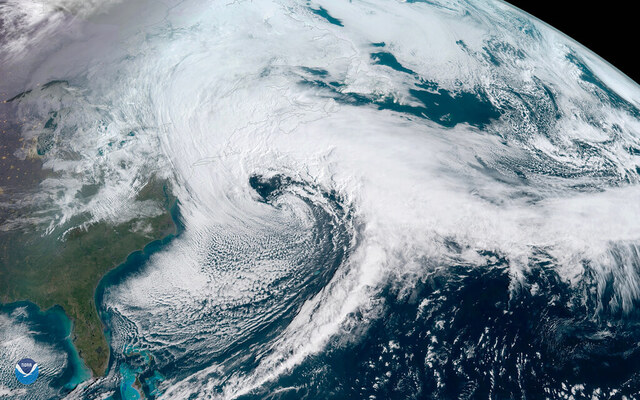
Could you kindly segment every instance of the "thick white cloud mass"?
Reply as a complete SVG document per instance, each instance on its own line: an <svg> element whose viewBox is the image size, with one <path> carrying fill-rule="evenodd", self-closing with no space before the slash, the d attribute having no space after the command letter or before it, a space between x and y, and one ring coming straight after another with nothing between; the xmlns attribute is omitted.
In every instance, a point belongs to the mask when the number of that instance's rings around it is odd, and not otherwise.
<svg viewBox="0 0 640 400"><path fill-rule="evenodd" d="M640 296L638 269L640 223L638 87L602 60L554 30L503 3L491 1L436 1L409 3L394 1L201 1L18 1L0 3L4 36L0 42L6 72L27 65L13 89L34 89L23 97L19 110L25 117L47 119L56 111L55 146L44 156L45 166L58 172L43 183L37 200L48 209L35 221L45 232L86 214L90 221L120 222L161 212L154 204L132 201L151 175L167 178L179 202L184 232L150 259L142 272L107 290L103 305L113 313L113 349L135 342L162 362L191 363L190 353L213 361L195 371L182 370L162 383L165 398L235 397L267 383L323 349L330 340L355 340L383 310L379 292L390 285L407 294L424 275L451 264L486 265L488 250L508 260L513 290L520 290L532 259L543 252L564 281L578 286L588 272L595 277L597 291L611 285L613 293L602 306L629 311ZM241 355L225 359L233 345L287 314L292 320L263 345L255 345L252 368L241 368ZM285 177L293 182L266 203L250 183L251 178ZM343 254L321 288L305 293L314 283L314 268ZM87 202L75 195L82 185L99 184L98 193ZM98 393L107 380L87 383L70 396ZM41 129L24 130L26 139L41 135Z"/></svg>

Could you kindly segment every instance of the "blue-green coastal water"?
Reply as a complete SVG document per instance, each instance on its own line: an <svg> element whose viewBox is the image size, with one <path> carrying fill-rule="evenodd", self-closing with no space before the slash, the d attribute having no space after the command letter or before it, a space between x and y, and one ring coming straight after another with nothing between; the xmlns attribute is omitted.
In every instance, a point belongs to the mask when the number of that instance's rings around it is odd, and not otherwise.
<svg viewBox="0 0 640 400"><path fill-rule="evenodd" d="M0 370L1 384L11 389L22 389L15 377L10 376L17 361L22 358L29 357L33 359L39 364L41 372L37 381L30 387L30 391L45 392L54 397L69 392L82 382L90 378L91 374L80 358L72 342L71 334L72 330L72 323L60 306L55 306L48 310L42 311L33 303L26 301L0 305L0 322L7 331L20 332L21 334L13 343L0 347Z"/></svg>
<svg viewBox="0 0 640 400"><path fill-rule="evenodd" d="M28 395L35 395L39 398L59 397L69 393L80 384L91 378L91 373L82 360L72 342L72 322L61 307L55 306L48 310L41 310L34 303L26 301L0 305L0 335L6 334L19 343L15 346L9 345L1 335L0 340L4 346L0 346L0 390L0 398ZM141 250L131 253L123 263L105 275L96 289L95 298L99 313L105 326L105 332L109 340L110 335L109 322L110 315L103 303L103 296L108 287L120 283L132 275L140 272L150 257L161 250L184 230L179 217L177 201L170 210L173 221L176 227L176 232L162 239L151 242ZM121 381L119 393L114 394L114 399L140 399L141 395L135 385L138 375L142 370L139 366L127 364L140 357L148 363L152 361L152 355L131 346L124 349L112 349L109 368L116 368L119 372ZM36 383L25 389L13 376L14 363L24 357L30 357L40 365L41 373ZM156 386L162 379L162 375L154 371L150 371L146 390L154 395L160 394Z"/></svg>
<svg viewBox="0 0 640 400"><path fill-rule="evenodd" d="M181 222L178 202L176 200L170 210L171 216L176 229L174 233L168 235L162 239L154 241L148 244L141 250L131 253L123 263L110 271L100 280L95 293L95 301L101 319L105 325L105 334L110 344L111 352L108 370L116 368L120 379L120 390L111 397L114 399L133 400L141 398L140 390L144 392L145 396L160 394L156 387L157 383L162 381L162 375L150 368L154 357L144 350L130 344L125 345L121 348L114 349L111 340L110 324L112 315L104 301L105 293L109 287L117 285L134 275L140 273L144 268L150 257L159 252L180 235L184 228ZM136 380L143 386L136 388ZM140 367L141 362L145 368ZM140 374L144 371L144 375Z"/></svg>
<svg viewBox="0 0 640 400"><path fill-rule="evenodd" d="M77 345L96 375L108 363L106 376L78 384L70 398L91 399L507 399L640 399L640 87L573 40L499 0L357 1L326 0L301 2L283 0L251 2L112 0L0 0L0 65L16 78L0 80L0 90L24 125L3 145L14 145L0 171L29 167L12 159L33 156L55 171L15 204L4 201L20 174L0 174L0 207L8 205L0 230L18 239L0 242L7 255L29 230L42 259L26 254L36 268L21 269L1 255L0 285L8 292L31 283L16 272L38 273L38 266L53 266L39 275L45 298L50 290L87 282L79 259L103 260L111 255L107 269L93 275L80 300L73 289L63 308L82 327L76 305L92 312L91 338L100 338L98 371L80 340ZM83 377L68 341L69 321L21 303L0 313L0 398L64 398ZM52 251L70 244L45 233L86 222L116 227L120 242L129 242L130 232L140 233L130 247L114 246L100 230L92 231L90 247L80 232L69 231L83 244L58 264L47 263ZM166 213L151 224L147 218L160 215L159 187L146 182L165 182L181 206L172 210L177 230L168 236ZM15 360L27 356L43 366L35 386L18 386L13 371ZM104 323L109 346L100 334Z"/></svg>

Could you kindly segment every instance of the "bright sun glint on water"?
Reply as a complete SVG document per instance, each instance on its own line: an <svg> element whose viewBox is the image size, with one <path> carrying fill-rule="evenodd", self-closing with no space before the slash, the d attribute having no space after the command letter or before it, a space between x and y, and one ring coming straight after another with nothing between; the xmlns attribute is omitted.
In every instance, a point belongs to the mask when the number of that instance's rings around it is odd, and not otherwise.
<svg viewBox="0 0 640 400"><path fill-rule="evenodd" d="M8 0L0 3L0 266L0 398L140 399L291 399L632 398L640 392L640 224L640 87L594 54L543 23L502 2L490 0L348 1L74 0ZM26 358L38 364L39 376L28 387L16 380L16 362Z"/></svg>

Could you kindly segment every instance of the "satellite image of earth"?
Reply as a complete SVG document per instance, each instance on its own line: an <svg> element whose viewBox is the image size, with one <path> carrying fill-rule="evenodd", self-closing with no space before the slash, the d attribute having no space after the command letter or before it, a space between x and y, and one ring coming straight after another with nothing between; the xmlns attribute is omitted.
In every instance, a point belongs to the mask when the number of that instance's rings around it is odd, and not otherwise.
<svg viewBox="0 0 640 400"><path fill-rule="evenodd" d="M640 397L640 86L592 52L534 17L499 0L260 0L0 0L0 399L631 399Z"/></svg>

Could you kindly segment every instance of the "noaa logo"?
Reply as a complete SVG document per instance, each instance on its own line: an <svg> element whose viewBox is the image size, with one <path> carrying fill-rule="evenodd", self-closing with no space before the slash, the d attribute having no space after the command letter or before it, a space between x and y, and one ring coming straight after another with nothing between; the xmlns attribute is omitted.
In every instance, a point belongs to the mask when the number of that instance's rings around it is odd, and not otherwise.
<svg viewBox="0 0 640 400"><path fill-rule="evenodd" d="M29 385L35 382L38 376L39 371L38 364L33 360L28 358L24 358L17 363L15 369L15 375L19 382L25 385Z"/></svg>

